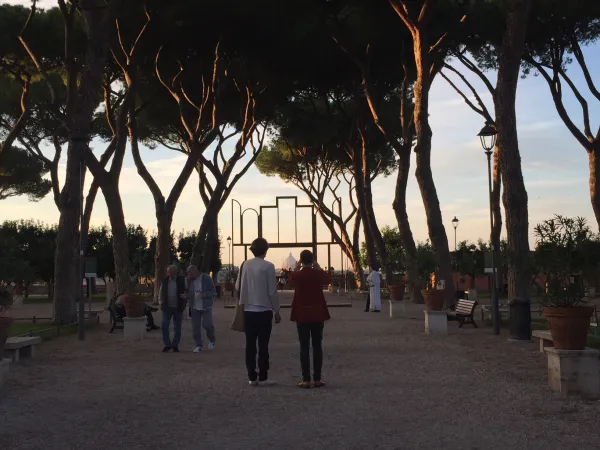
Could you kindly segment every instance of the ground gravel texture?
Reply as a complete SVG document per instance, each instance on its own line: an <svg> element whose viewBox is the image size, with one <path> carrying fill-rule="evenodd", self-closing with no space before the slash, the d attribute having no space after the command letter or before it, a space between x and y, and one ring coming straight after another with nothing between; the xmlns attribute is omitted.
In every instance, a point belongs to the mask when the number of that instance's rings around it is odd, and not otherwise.
<svg viewBox="0 0 600 450"><path fill-rule="evenodd" d="M217 350L193 355L190 320L185 320L181 354L162 354L160 335L153 331L143 343L125 344L121 330L109 336L106 323L89 333L85 343L69 336L42 344L36 359L15 367L0 397L0 450L9 449L321 449L591 449L600 446L599 402L558 396L547 388L546 364L536 345L508 343L505 336L494 337L489 329L459 329L451 322L449 336L440 339L423 335L423 319L389 319L385 310L380 314L363 312L360 304L350 308L332 308L332 320L326 325L324 345L324 379L328 385L323 389L301 390L295 387L300 375L296 330L285 309L282 323L274 327L271 343L272 378L275 386L253 388L246 385L243 335L227 330L232 311L216 306Z"/></svg>

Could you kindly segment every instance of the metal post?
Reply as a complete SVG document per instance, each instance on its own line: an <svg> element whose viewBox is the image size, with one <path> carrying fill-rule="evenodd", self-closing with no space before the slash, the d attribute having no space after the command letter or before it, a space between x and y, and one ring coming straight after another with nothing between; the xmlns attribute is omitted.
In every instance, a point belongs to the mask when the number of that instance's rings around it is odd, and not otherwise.
<svg viewBox="0 0 600 450"><path fill-rule="evenodd" d="M91 317L92 303L92 278L90 277L86 279L88 281L86 281L88 288L88 301L90 317Z"/></svg>
<svg viewBox="0 0 600 450"><path fill-rule="evenodd" d="M499 335L500 333L500 319L499 308L496 285L496 251L493 238L494 222L493 213L492 190L491 158L492 151L490 150L485 152L487 157L488 169L489 206L490 218L490 236L492 259L492 274L491 291L492 314L494 334Z"/></svg>
<svg viewBox="0 0 600 450"><path fill-rule="evenodd" d="M83 263L84 253L82 235L83 213L84 210L83 205L84 198L83 194L84 180L84 169L83 150L80 149L81 154L80 155L79 175L80 181L79 192L80 198L79 231L79 272L77 276L79 305L78 312L78 336L79 340L85 340L84 308L84 299L82 281L84 273L84 261Z"/></svg>
<svg viewBox="0 0 600 450"><path fill-rule="evenodd" d="M455 225L454 230L454 245L455 243L454 247L456 253L457 250L457 228Z"/></svg>

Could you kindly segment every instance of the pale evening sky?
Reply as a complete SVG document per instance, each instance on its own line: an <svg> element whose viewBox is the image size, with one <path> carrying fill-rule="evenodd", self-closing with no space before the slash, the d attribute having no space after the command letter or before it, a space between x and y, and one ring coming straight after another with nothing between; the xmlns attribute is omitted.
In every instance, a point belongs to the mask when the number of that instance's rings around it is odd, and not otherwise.
<svg viewBox="0 0 600 450"><path fill-rule="evenodd" d="M523 172L529 199L529 215L530 231L536 223L557 213L569 216L586 216L595 230L595 222L589 199L587 155L558 117L546 84L541 78L530 76L519 83L517 105L518 129ZM489 223L486 158L476 135L483 125L483 119L471 110L442 78L438 76L431 90L430 120L433 131L432 168L451 249L455 236L450 222L455 215L459 218L458 240L475 240L489 236ZM138 175L131 154L127 152L120 181L120 185L127 222L141 225L150 230L156 229L153 199L145 184ZM299 190L275 178L264 177L253 166L235 187L230 198L238 200L245 209L274 203L277 195L299 195L301 204L308 202ZM58 222L58 212L50 195L38 203L30 203L25 196L2 201L0 220L15 219L34 219L50 223ZM164 148L153 150L144 148L142 152L148 167L166 196L184 162L184 156ZM174 217L173 230L198 229L205 208L198 194L198 177L193 174L181 197ZM376 179L373 191L375 213L380 226L396 226L392 206L396 174L385 179ZM407 195L408 211L414 236L418 240L427 240L427 228L423 205L415 178L413 162ZM231 235L231 201L227 201L218 219L224 243L223 262L228 263L226 237ZM293 210L286 204L280 214L281 241L293 239ZM600 75L600 45L585 49L589 68L596 81ZM104 198L100 194L96 200L91 224L109 223ZM275 214L265 216L265 236L268 240L277 241ZM305 214L298 214L299 241L310 237L310 222ZM593 131L600 125L600 104L588 95ZM581 111L574 97L568 96L567 107L580 124ZM268 258L278 266L290 250L271 250ZM571 66L569 73L578 87L586 86L583 77L576 66ZM245 241L256 236L256 225L245 227ZM332 251L332 266L340 268L339 250ZM327 239L325 228L321 223L318 230L320 239ZM94 150L99 154L105 145L94 141ZM325 249L320 248L319 261L326 264ZM39 3L46 7L55 5L54 1L47 0ZM245 220L254 224L252 213L246 213ZM236 263L240 262L243 252L238 250L235 257ZM61 159L61 173L63 177L66 158ZM488 106L492 106L490 96L485 96ZM8 3L29 3L24 1L9 1ZM482 85L469 77L478 87ZM298 256L300 248L292 252Z"/></svg>

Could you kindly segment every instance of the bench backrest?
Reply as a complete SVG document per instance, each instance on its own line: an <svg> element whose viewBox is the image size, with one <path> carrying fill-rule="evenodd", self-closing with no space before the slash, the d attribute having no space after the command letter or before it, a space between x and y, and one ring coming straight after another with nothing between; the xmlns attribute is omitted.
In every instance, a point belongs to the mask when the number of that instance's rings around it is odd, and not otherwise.
<svg viewBox="0 0 600 450"><path fill-rule="evenodd" d="M468 315L472 314L474 310L477 301L471 300L459 299L456 305L456 307L455 311L457 314Z"/></svg>

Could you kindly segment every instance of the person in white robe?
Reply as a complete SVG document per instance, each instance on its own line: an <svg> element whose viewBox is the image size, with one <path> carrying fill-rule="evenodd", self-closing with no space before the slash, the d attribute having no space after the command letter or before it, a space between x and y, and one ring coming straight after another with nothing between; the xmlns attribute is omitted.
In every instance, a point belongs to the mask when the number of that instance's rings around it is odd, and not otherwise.
<svg viewBox="0 0 600 450"><path fill-rule="evenodd" d="M370 301L369 310L372 312L381 312L380 282L380 274L377 266L373 266L371 273L367 276L367 282L369 286L369 295Z"/></svg>

